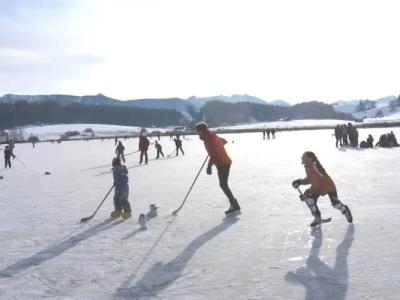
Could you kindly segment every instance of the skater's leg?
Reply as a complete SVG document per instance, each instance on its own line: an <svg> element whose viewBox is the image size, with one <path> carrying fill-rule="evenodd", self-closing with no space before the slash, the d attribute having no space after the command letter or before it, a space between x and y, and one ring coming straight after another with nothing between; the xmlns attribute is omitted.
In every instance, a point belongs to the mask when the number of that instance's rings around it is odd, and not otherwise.
<svg viewBox="0 0 400 300"><path fill-rule="evenodd" d="M232 207L236 210L240 209L240 207L237 201L233 195L228 185L228 181L230 169L230 165L225 165L227 166L219 166L217 167L218 173L219 183L221 188L227 197Z"/></svg>
<svg viewBox="0 0 400 300"><path fill-rule="evenodd" d="M115 191L113 200L114 206L114 210L111 214L111 217L114 218L118 218L122 213L122 207L120 202L121 194L121 190L116 188L115 187Z"/></svg>
<svg viewBox="0 0 400 300"><path fill-rule="evenodd" d="M164 154L161 149L160 152L162 156L163 158L164 156Z"/></svg>
<svg viewBox="0 0 400 300"><path fill-rule="evenodd" d="M321 214L317 205L317 201L319 197L319 194L315 193L308 193L306 190L305 195L309 194L304 200L306 203L311 212L314 217L314 219L310 226L313 227L321 223Z"/></svg>
<svg viewBox="0 0 400 300"><path fill-rule="evenodd" d="M121 193L121 205L124 211L122 217L125 219L127 219L131 217L131 208L130 204L128 200L129 196L129 187L127 184L123 189Z"/></svg>
<svg viewBox="0 0 400 300"><path fill-rule="evenodd" d="M148 161L148 154L146 149L144 154L145 156L145 162L147 165Z"/></svg>
<svg viewBox="0 0 400 300"><path fill-rule="evenodd" d="M338 198L336 190L332 192L331 191L328 195L330 199L332 206L340 211L344 214L346 218L349 223L352 223L352 219L353 220L351 212L348 206L343 204Z"/></svg>
<svg viewBox="0 0 400 300"><path fill-rule="evenodd" d="M181 146L180 149L183 156L184 154L184 152Z"/></svg>
<svg viewBox="0 0 400 300"><path fill-rule="evenodd" d="M143 158L144 152L145 151L141 150L140 157L140 163L139 161L140 165L143 161Z"/></svg>

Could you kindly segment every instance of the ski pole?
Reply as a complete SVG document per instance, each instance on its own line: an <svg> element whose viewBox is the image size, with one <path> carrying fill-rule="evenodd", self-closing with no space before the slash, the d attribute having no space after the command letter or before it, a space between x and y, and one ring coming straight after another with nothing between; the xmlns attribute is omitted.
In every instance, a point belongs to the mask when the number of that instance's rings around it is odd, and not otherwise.
<svg viewBox="0 0 400 300"><path fill-rule="evenodd" d="M81 223L85 223L87 222L94 217L97 212L104 202L114 188L114 185L113 185L103 199L97 208L91 216L87 217L81 219Z"/></svg>
<svg viewBox="0 0 400 300"><path fill-rule="evenodd" d="M173 211L172 215L174 215L182 208L190 193L202 170L209 157L208 154L204 161L199 170L195 178L186 195L182 203L179 207L179 208L174 211Z"/></svg>

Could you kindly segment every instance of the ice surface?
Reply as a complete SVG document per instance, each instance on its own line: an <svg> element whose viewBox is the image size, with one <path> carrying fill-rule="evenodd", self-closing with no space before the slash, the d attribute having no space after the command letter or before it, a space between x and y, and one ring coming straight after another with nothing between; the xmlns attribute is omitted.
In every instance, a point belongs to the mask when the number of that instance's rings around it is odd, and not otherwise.
<svg viewBox="0 0 400 300"><path fill-rule="evenodd" d="M154 160L155 150L151 145L149 165L139 167L137 153L127 157L130 182L130 202L133 208L133 218L126 221L110 221L108 217L113 208L111 196L88 224L79 224L80 218L91 215L112 184L110 166L115 147L113 141L74 141L58 144L38 143L34 150L30 144L16 144L15 154L27 167L14 160L12 169L1 169L0 194L0 299L293 299L398 299L400 291L400 267L398 230L400 223L399 181L398 164L400 160L400 149L336 149L332 130L279 132L274 140L262 140L262 133L222 135L229 141L226 147L233 161L230 178L230 185L242 208L242 214L236 218L223 218L228 202L219 187L215 167L211 177L202 172L185 205L175 218L170 213L180 205L206 155L202 142L195 135L183 141L184 156ZM290 184L293 179L304 177L304 169L300 163L300 157L305 150L313 150L337 185L339 198L352 209L355 225L349 226L343 216L330 205L326 197L320 198L319 204L323 217L332 217L333 221L312 232L308 226L313 218ZM148 212L151 203L158 205L158 216L147 220L148 230L142 231L138 222L139 214ZM399 138L400 128L360 129L360 140L365 140L369 132L377 139L380 134L393 130ZM167 137L162 137L161 142L165 155L172 153L175 144ZM127 153L137 150L138 139L123 140ZM44 177L46 170L52 174Z"/></svg>

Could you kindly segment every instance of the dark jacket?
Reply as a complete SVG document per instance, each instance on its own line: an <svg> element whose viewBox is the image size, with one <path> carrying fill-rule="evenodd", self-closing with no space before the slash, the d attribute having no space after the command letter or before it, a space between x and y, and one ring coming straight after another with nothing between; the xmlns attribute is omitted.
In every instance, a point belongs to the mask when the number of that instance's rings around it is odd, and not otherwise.
<svg viewBox="0 0 400 300"><path fill-rule="evenodd" d="M4 151L4 155L5 159L10 159L11 156L15 157L10 149L5 149Z"/></svg>
<svg viewBox="0 0 400 300"><path fill-rule="evenodd" d="M174 139L175 145L177 147L181 147L182 145L182 141L179 139Z"/></svg>
<svg viewBox="0 0 400 300"><path fill-rule="evenodd" d="M115 189L121 188L127 185L128 183L128 171L126 167L127 166L122 165L120 166L116 166L112 168L113 173L114 185L117 188Z"/></svg>
<svg viewBox="0 0 400 300"><path fill-rule="evenodd" d="M141 136L139 142L139 150L141 151L148 150L149 145L150 143L148 139L144 136Z"/></svg>
<svg viewBox="0 0 400 300"><path fill-rule="evenodd" d="M123 153L125 148L124 147L122 144L119 144L116 148L115 153Z"/></svg>

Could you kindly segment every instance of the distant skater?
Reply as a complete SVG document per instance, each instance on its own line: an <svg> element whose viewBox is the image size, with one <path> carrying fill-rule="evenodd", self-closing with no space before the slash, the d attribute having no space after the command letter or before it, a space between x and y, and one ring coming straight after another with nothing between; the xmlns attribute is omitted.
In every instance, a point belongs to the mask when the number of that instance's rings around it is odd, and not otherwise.
<svg viewBox="0 0 400 300"><path fill-rule="evenodd" d="M311 184L311 187L304 192L301 196L301 200L305 202L314 217L314 221L309 226L314 227L321 223L321 214L317 205L317 201L319 197L328 194L333 207L341 211L345 216L348 222L352 224L352 215L348 206L341 203L338 198L336 188L334 183L330 176L328 175L316 156L313 152L306 151L303 155L301 159L305 169L307 177L304 179L297 179L292 182L292 187L297 188L301 185Z"/></svg>
<svg viewBox="0 0 400 300"><path fill-rule="evenodd" d="M121 160L118 158L114 158L112 161L112 168L114 183L115 190L114 197L114 210L111 214L111 218L117 218L121 216L123 219L127 219L131 217L131 209L130 204L128 200L129 195L128 176L128 171L125 165L121 165Z"/></svg>
<svg viewBox="0 0 400 300"><path fill-rule="evenodd" d="M208 175L212 175L212 165L216 166L218 173L219 183L221 188L229 200L230 206L228 210L224 212L228 214L240 211L240 207L237 200L233 195L228 185L228 181L231 164L232 162L225 149L224 146L227 142L225 139L219 137L214 133L209 130L208 124L204 122L199 122L201 123L196 124L196 129L198 133L200 138L203 142L209 156L208 166L206 171Z"/></svg>
<svg viewBox="0 0 400 300"><path fill-rule="evenodd" d="M182 148L182 139L181 141L178 134L177 136L174 140L176 148L176 156L180 155L179 154L179 149L181 152L183 156L184 154L184 152Z"/></svg>
<svg viewBox="0 0 400 300"><path fill-rule="evenodd" d="M121 141L120 142L119 140L118 145L115 150L116 155L117 153L117 158L122 159L123 162L125 162L124 151L125 149Z"/></svg>
<svg viewBox="0 0 400 300"><path fill-rule="evenodd" d="M161 153L162 158L163 156L164 158L164 153L162 151L162 146L157 142L159 141L155 141L155 147L157 151L157 154L156 159L159 159Z"/></svg>
<svg viewBox="0 0 400 300"><path fill-rule="evenodd" d="M147 154L148 148L150 143L148 138L143 134L140 137L139 141L140 159L139 163L142 164L143 160L143 156L145 159L145 164L149 163L148 162L148 152Z"/></svg>
<svg viewBox="0 0 400 300"><path fill-rule="evenodd" d="M9 146L5 146L4 154L5 164L5 168L7 168L7 165L10 169L11 167L11 159L10 161L11 155L14 159L15 157L15 156L10 149L10 147Z"/></svg>

